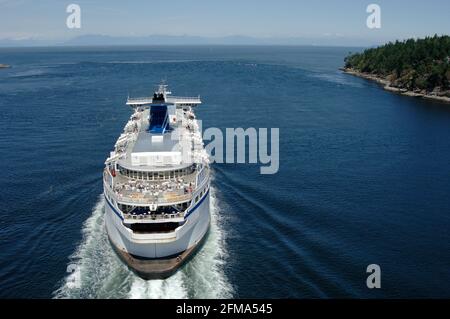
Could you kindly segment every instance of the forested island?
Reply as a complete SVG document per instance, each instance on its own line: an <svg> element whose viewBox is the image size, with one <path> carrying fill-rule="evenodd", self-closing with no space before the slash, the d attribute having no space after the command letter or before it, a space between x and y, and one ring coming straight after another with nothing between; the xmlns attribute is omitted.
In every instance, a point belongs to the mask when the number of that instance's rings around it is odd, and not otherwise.
<svg viewBox="0 0 450 319"><path fill-rule="evenodd" d="M406 95L433 99L450 102L450 36L436 36L420 39L408 39L410 40L391 42L377 48L371 48L366 50L361 53L349 54L345 59L345 63L344 72L372 80L384 85L385 89Z"/></svg>

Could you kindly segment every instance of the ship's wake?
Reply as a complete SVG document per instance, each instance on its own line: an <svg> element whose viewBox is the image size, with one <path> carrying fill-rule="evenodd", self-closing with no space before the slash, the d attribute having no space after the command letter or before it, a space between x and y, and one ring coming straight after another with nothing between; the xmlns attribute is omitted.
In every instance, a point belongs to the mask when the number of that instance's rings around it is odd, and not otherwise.
<svg viewBox="0 0 450 319"><path fill-rule="evenodd" d="M209 233L204 245L188 263L177 273L165 280L154 280L146 281L138 277L133 273L122 263L114 252L109 242L104 225L104 202L103 195L94 208L92 216L87 219L83 227L83 239L76 251L70 258L71 261L68 268L72 271L63 281L61 287L54 292L54 298L224 298L231 297L233 292L224 272L224 264L226 259L225 234L221 221L222 217L215 194L215 190L211 187L211 225Z"/></svg>

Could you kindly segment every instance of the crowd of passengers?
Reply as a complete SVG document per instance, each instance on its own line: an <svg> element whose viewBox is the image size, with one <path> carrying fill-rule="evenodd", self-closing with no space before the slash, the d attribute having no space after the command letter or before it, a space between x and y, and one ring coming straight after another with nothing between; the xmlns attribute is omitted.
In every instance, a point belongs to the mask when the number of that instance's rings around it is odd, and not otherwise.
<svg viewBox="0 0 450 319"><path fill-rule="evenodd" d="M129 191L143 193L151 193L152 195L156 195L160 192L166 192L181 191L185 194L192 193L193 189L193 182L185 183L183 179L181 178L174 181L167 181L160 183L156 184L143 181L131 181L124 183L118 183L114 186L114 190L118 193L125 191Z"/></svg>
<svg viewBox="0 0 450 319"><path fill-rule="evenodd" d="M121 175L129 178L143 180L149 180L153 181L158 179L159 181L172 179L176 178L177 179L181 178L186 175L192 174L197 168L197 164L191 165L191 167L169 172L140 172L128 170L124 168L119 167L119 171ZM115 171L112 175L115 176Z"/></svg>

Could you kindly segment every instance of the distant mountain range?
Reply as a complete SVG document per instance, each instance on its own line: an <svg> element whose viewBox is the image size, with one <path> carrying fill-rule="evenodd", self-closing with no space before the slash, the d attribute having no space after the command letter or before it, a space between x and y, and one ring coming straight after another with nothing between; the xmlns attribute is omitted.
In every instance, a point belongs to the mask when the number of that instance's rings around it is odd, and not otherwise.
<svg viewBox="0 0 450 319"><path fill-rule="evenodd" d="M50 40L26 39L14 40L16 39L0 39L0 47L17 47L40 46L69 46L122 45L307 45L330 46L369 46L375 44L363 39L352 39L335 36L326 36L315 38L303 38L299 37L261 38L237 35L236 36L214 37L191 36L187 35L183 36L161 35L137 36L128 36L88 35L83 35L64 41Z"/></svg>
<svg viewBox="0 0 450 319"><path fill-rule="evenodd" d="M72 39L64 43L66 45L195 45L218 44L264 44L265 40L256 38L241 36L215 37L187 36L178 36L156 35L137 37L120 37L101 35L84 35Z"/></svg>

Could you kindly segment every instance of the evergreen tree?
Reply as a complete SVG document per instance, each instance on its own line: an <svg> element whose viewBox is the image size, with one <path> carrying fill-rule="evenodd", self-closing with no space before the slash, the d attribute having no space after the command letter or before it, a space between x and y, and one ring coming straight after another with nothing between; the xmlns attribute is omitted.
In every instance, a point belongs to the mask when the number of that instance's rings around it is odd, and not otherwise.
<svg viewBox="0 0 450 319"><path fill-rule="evenodd" d="M393 79L393 85L395 86L407 88L411 90L420 89L425 89L431 91L438 87L444 90L450 90L450 36L441 36L435 35L432 37L427 37L423 39L410 39L403 41L390 42L380 47L368 49L361 53L350 53L345 59L345 67L351 69L361 72L368 73Z"/></svg>

